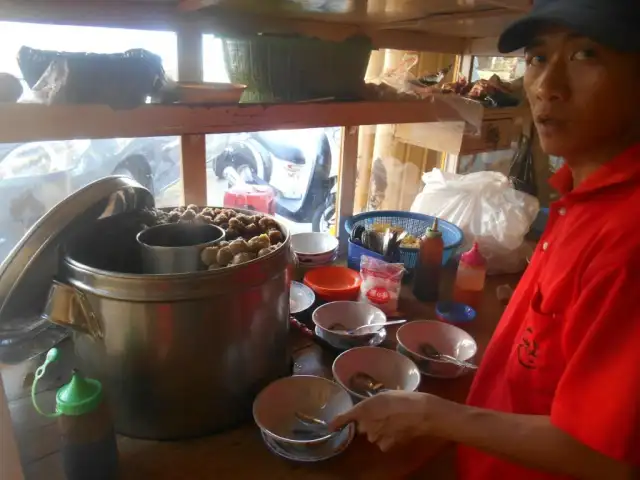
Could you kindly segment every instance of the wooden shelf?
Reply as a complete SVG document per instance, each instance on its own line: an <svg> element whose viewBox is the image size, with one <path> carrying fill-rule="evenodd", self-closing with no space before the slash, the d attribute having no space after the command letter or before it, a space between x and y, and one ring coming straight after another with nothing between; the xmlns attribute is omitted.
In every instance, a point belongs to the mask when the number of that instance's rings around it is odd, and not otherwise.
<svg viewBox="0 0 640 480"><path fill-rule="evenodd" d="M460 113L469 107L467 99L449 97L445 100L437 97L420 101L386 101L342 102L286 104L250 104L227 106L171 106L149 105L127 110L114 110L106 106L93 105L81 106L49 106L29 104L0 105L0 143L89 138L149 137L194 134L223 133L336 126L349 126L405 123L456 122L464 121Z"/></svg>

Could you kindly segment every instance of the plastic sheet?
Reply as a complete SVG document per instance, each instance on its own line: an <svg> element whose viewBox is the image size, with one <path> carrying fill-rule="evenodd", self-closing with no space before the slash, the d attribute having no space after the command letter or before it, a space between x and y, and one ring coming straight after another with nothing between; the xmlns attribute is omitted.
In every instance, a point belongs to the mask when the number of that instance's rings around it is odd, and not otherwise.
<svg viewBox="0 0 640 480"><path fill-rule="evenodd" d="M481 102L469 99L453 93L442 93L439 87L442 84L436 84L432 86L416 86L417 77L410 70L418 63L419 57L415 54L406 54L401 62L397 67L386 70L380 77L372 79L371 83L378 85L385 85L395 90L400 95L410 95L421 98L426 102L430 102L430 108L434 112L438 122L465 122L465 134L480 135L484 112L484 108Z"/></svg>
<svg viewBox="0 0 640 480"><path fill-rule="evenodd" d="M474 241L478 242L482 255L487 259L487 271L491 274L520 272L526 265L526 259L531 250L524 242L524 238L527 233L539 210L539 203L536 197L514 189L506 176L497 172L480 172L463 175L447 173L434 169L423 175L424 189L416 198L412 206L411 211L438 217L455 224L463 230L464 234L463 250L468 250Z"/></svg>

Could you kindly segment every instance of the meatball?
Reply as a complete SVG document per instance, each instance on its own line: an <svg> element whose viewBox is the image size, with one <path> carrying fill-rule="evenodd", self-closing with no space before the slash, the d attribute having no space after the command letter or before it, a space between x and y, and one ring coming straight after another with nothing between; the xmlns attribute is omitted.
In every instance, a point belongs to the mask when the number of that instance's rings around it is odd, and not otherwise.
<svg viewBox="0 0 640 480"><path fill-rule="evenodd" d="M243 239L236 239L230 243L229 247L234 255L245 252L249 252L250 248L246 241Z"/></svg>
<svg viewBox="0 0 640 480"><path fill-rule="evenodd" d="M278 243L283 241L283 236L282 234L279 230L273 229L267 233L271 245L275 245Z"/></svg>
<svg viewBox="0 0 640 480"><path fill-rule="evenodd" d="M229 219L225 214L221 213L217 215L216 216L213 221L214 224L217 225L227 224Z"/></svg>
<svg viewBox="0 0 640 480"><path fill-rule="evenodd" d="M220 248L217 255L217 263L223 266L225 266L229 264L232 260L234 256L234 255L231 249L227 246Z"/></svg>
<svg viewBox="0 0 640 480"><path fill-rule="evenodd" d="M232 265L236 265L247 262L256 258L256 254L251 252L241 252L234 256L232 261L231 263Z"/></svg>
<svg viewBox="0 0 640 480"><path fill-rule="evenodd" d="M250 250L254 252L258 252L264 248L268 248L271 244L268 235L263 234L252 238L248 241L248 246Z"/></svg>
<svg viewBox="0 0 640 480"><path fill-rule="evenodd" d="M237 230L233 228L229 227L230 228L226 228L225 235L225 239L230 241L236 239L241 236L240 232Z"/></svg>
<svg viewBox="0 0 640 480"><path fill-rule="evenodd" d="M272 251L270 247L269 247L261 249L258 253L258 258L268 255Z"/></svg>
<svg viewBox="0 0 640 480"><path fill-rule="evenodd" d="M201 259L204 264L209 266L217 262L217 258L220 248L221 247L216 246L212 246L214 247L209 247L202 250L201 255Z"/></svg>
<svg viewBox="0 0 640 480"><path fill-rule="evenodd" d="M223 240L218 243L217 246L220 247L220 248L229 246L230 242L228 241Z"/></svg>
<svg viewBox="0 0 640 480"><path fill-rule="evenodd" d="M185 210L182 214L180 220L184 220L189 221L193 220L195 218L196 214L193 210Z"/></svg>
<svg viewBox="0 0 640 480"><path fill-rule="evenodd" d="M235 218L241 222L244 224L242 225L248 225L252 223L252 217L244 214L238 214Z"/></svg>
<svg viewBox="0 0 640 480"><path fill-rule="evenodd" d="M259 220L259 225L262 230L266 232L267 231L271 229L275 229L278 227L277 222L273 219L268 217L264 217Z"/></svg>
<svg viewBox="0 0 640 480"><path fill-rule="evenodd" d="M214 263L210 265L209 264L208 269L209 271L213 270L217 270L223 268L224 268L224 266L217 263Z"/></svg>
<svg viewBox="0 0 640 480"><path fill-rule="evenodd" d="M179 221L181 216L181 213L174 210L169 214L167 219L169 223L175 223Z"/></svg>
<svg viewBox="0 0 640 480"><path fill-rule="evenodd" d="M213 209L215 215L220 215L218 214L222 213L222 209L218 208L214 208L216 209Z"/></svg>
<svg viewBox="0 0 640 480"><path fill-rule="evenodd" d="M199 209L199 207L194 204L190 204L186 207L188 211L189 210L192 210L197 213L198 213Z"/></svg>
<svg viewBox="0 0 640 480"><path fill-rule="evenodd" d="M248 237L249 235L249 238L260 235L262 231L259 226L254 223L252 223L248 225L247 224L245 232Z"/></svg>
<svg viewBox="0 0 640 480"><path fill-rule="evenodd" d="M228 224L229 222L229 228L232 228L239 232L243 232L245 227L244 223L240 220L237 218L230 218Z"/></svg>
<svg viewBox="0 0 640 480"><path fill-rule="evenodd" d="M229 218L233 218L236 216L236 212L234 210L230 209L225 209L221 212L224 214Z"/></svg>
<svg viewBox="0 0 640 480"><path fill-rule="evenodd" d="M200 214L208 217L213 218L215 217L215 214L213 210L207 207L208 208L203 209L201 213L200 211Z"/></svg>
<svg viewBox="0 0 640 480"><path fill-rule="evenodd" d="M202 214L197 214L194 218L194 222L201 225L206 224L211 224L212 220L211 218L206 216Z"/></svg>

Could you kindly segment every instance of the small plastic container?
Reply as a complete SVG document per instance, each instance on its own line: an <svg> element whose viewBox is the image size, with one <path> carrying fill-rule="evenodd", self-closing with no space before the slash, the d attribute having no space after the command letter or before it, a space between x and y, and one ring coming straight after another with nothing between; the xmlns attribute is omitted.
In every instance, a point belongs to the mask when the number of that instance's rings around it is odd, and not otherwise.
<svg viewBox="0 0 640 480"><path fill-rule="evenodd" d="M453 324L465 324L474 320L476 316L476 311L471 307L462 303L451 301L440 301L436 303L435 311L437 318L442 321Z"/></svg>
<svg viewBox="0 0 640 480"><path fill-rule="evenodd" d="M472 249L462 255L460 259L455 281L453 299L457 302L468 305L477 311L482 302L483 291L486 277L486 262L479 250L478 244L474 242Z"/></svg>
<svg viewBox="0 0 640 480"><path fill-rule="evenodd" d="M307 272L304 277L303 283L311 288L320 299L324 301L356 300L358 296L362 281L358 273L346 267L334 266L328 267L320 267Z"/></svg>

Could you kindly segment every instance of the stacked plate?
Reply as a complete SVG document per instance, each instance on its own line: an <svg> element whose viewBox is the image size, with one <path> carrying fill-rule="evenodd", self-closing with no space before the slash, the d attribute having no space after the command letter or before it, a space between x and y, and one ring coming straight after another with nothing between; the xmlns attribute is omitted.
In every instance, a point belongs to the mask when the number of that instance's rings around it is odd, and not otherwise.
<svg viewBox="0 0 640 480"><path fill-rule="evenodd" d="M327 233L311 232L306 233L301 233L292 235L291 240L292 247L297 257L300 266L305 267L312 267L329 265L336 260L338 253L338 240L333 236Z"/></svg>

